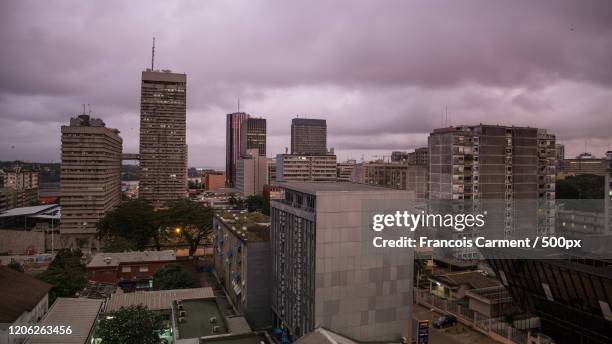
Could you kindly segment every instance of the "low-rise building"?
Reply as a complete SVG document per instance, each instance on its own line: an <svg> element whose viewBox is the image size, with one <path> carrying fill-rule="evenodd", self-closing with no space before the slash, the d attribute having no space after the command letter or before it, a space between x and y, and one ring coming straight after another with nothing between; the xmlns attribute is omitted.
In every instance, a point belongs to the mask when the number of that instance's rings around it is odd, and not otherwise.
<svg viewBox="0 0 612 344"><path fill-rule="evenodd" d="M348 160L345 162L341 163L337 163L337 181L342 182L351 182L352 173L354 168L356 164L356 160Z"/></svg>
<svg viewBox="0 0 612 344"><path fill-rule="evenodd" d="M566 178L570 176L589 174L601 176L605 176L606 169L607 163L606 159L600 159L590 157L592 158L587 158L565 159L560 162L557 173L557 179L561 180Z"/></svg>
<svg viewBox="0 0 612 344"><path fill-rule="evenodd" d="M352 172L351 181L355 183L373 185L402 190L406 190L406 173L408 165L400 163L377 161L372 162L365 162L356 164Z"/></svg>
<svg viewBox="0 0 612 344"><path fill-rule="evenodd" d="M216 275L232 302L245 316L253 328L262 328L272 325L269 299L270 287L269 281L270 267L269 217L260 213L234 212L223 212L216 215L213 221L214 239L214 267Z"/></svg>
<svg viewBox="0 0 612 344"><path fill-rule="evenodd" d="M16 165L10 168L0 169L0 212L6 210L18 207L22 207L29 206L36 203L38 199L38 183L39 171L31 167Z"/></svg>
<svg viewBox="0 0 612 344"><path fill-rule="evenodd" d="M26 339L25 344L48 344L52 343L73 344L89 344L93 329L103 304L103 300L90 299L84 298L57 298L45 316L38 324L40 326L64 326L66 330L69 326L70 330L70 334L60 335L56 334L36 335L32 335Z"/></svg>
<svg viewBox="0 0 612 344"><path fill-rule="evenodd" d="M29 275L4 266L0 266L0 344L18 344L23 342L24 338L19 336L9 335L9 326L24 325L32 325L38 322L48 310L48 293L52 286Z"/></svg>
<svg viewBox="0 0 612 344"><path fill-rule="evenodd" d="M139 289L148 289L152 287L152 282L153 276L157 270L165 265L176 261L175 251L171 250L166 250L162 251L125 252L119 253L99 253L93 256L92 260L87 266L88 279L92 281L103 283L109 283L117 285L124 289L130 290Z"/></svg>
<svg viewBox="0 0 612 344"><path fill-rule="evenodd" d="M278 154L276 160L276 182L304 181L311 181L315 182L326 181L337 181L337 176L336 155L330 154L312 155L290 154Z"/></svg>
<svg viewBox="0 0 612 344"><path fill-rule="evenodd" d="M216 190L225 187L225 173L221 171L203 171L203 185L206 190Z"/></svg>

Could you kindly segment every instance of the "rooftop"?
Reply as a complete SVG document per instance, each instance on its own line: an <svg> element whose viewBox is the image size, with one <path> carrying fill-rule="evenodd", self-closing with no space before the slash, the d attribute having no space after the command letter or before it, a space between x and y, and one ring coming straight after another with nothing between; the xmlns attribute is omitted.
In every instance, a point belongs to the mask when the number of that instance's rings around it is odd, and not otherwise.
<svg viewBox="0 0 612 344"><path fill-rule="evenodd" d="M298 344L354 344L359 343L348 338L331 331L320 327L298 339L295 343Z"/></svg>
<svg viewBox="0 0 612 344"><path fill-rule="evenodd" d="M368 192L401 193L405 191L386 188L378 186L363 184L343 182L280 182L276 184L285 188L312 194L320 192Z"/></svg>
<svg viewBox="0 0 612 344"><path fill-rule="evenodd" d="M29 275L4 266L0 266L0 323L13 323L22 314L27 311L31 311L41 300L48 292L52 286Z"/></svg>
<svg viewBox="0 0 612 344"><path fill-rule="evenodd" d="M226 227L227 228L235 233L244 241L265 241L269 240L269 236L270 218L262 213L255 212L225 211L217 214L217 216Z"/></svg>
<svg viewBox="0 0 612 344"><path fill-rule="evenodd" d="M236 335L221 336L213 338L208 339L208 338L200 340L200 343L207 344L256 344L267 343L269 342L264 335L253 333L248 334Z"/></svg>
<svg viewBox="0 0 612 344"><path fill-rule="evenodd" d="M1 213L0 214L0 218L8 217L23 216L31 216L39 214L44 212L48 212L55 209L52 208L59 208L59 205L55 204L50 204L46 205L42 205L26 207L14 208Z"/></svg>
<svg viewBox="0 0 612 344"><path fill-rule="evenodd" d="M25 340L24 344L51 344L55 343L68 344L84 344L86 343L99 312L103 302L102 300L98 300L82 298L58 298L38 325L44 326L49 325L59 325L70 326L73 334L67 335L56 335L58 334L32 336Z"/></svg>
<svg viewBox="0 0 612 344"><path fill-rule="evenodd" d="M495 287L501 284L499 282L491 278L487 277L478 271L462 271L458 272L453 272L444 274L434 275L430 279L437 281L450 287L458 287L462 285L468 285L475 289L482 288Z"/></svg>
<svg viewBox="0 0 612 344"><path fill-rule="evenodd" d="M219 308L215 299L191 299L182 301L182 306L185 313L184 321L177 321L178 332L176 334L179 339L196 338L222 334L229 332L225 319ZM212 317L217 320L212 322Z"/></svg>
<svg viewBox="0 0 612 344"><path fill-rule="evenodd" d="M106 302L105 312L109 312L118 310L122 307L126 307L132 305L144 305L150 310L170 310L172 307L172 302L178 300L201 299L214 298L214 292L209 286L205 288L197 288L154 291L140 291L129 293L120 294L116 293L111 295L110 299Z"/></svg>
<svg viewBox="0 0 612 344"><path fill-rule="evenodd" d="M166 250L162 251L144 251L132 252L110 253L99 253L95 255L87 266L89 268L113 266L117 266L121 263L159 262L164 261L175 261L176 257L173 250Z"/></svg>

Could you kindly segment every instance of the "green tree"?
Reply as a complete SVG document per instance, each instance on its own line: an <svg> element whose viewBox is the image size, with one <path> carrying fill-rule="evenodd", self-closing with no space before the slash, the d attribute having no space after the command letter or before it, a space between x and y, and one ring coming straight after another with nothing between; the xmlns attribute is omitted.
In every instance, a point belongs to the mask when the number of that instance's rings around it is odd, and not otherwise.
<svg viewBox="0 0 612 344"><path fill-rule="evenodd" d="M49 305L58 297L74 297L76 293L84 287L87 281L86 272L86 267L81 261L82 254L80 250L73 251L64 249L57 252L56 256L49 266L47 270L37 276L41 280L47 282L53 286L49 294Z"/></svg>
<svg viewBox="0 0 612 344"><path fill-rule="evenodd" d="M213 209L201 203L188 199L182 199L170 203L167 209L161 210L159 215L160 223L167 228L175 228L178 235L181 235L187 242L189 246L189 256L194 257L198 247L204 239L208 239L212 233L212 223L214 215Z"/></svg>
<svg viewBox="0 0 612 344"><path fill-rule="evenodd" d="M570 176L564 179L556 181L556 199L603 199L605 192L605 178L601 176L586 174L582 175Z"/></svg>
<svg viewBox="0 0 612 344"><path fill-rule="evenodd" d="M245 202L246 204L247 210L250 212L257 211L261 211L264 209L265 203L265 197L261 195L252 195L247 197Z"/></svg>
<svg viewBox="0 0 612 344"><path fill-rule="evenodd" d="M134 199L123 202L113 210L107 213L104 218L98 222L99 237L112 245L113 241L120 246L134 250L143 250L152 240L159 251L161 238L160 237L159 222L153 207L150 203L140 199ZM125 240L116 240L120 238Z"/></svg>
<svg viewBox="0 0 612 344"><path fill-rule="evenodd" d="M159 290L182 289L199 287L199 284L188 271L184 269L184 267L178 264L168 264L157 270L153 278L153 287Z"/></svg>
<svg viewBox="0 0 612 344"><path fill-rule="evenodd" d="M102 339L102 343L107 344L122 344L126 343L141 344L160 344L159 332L163 331L163 326L161 317L152 311L141 305L136 306L123 307L117 311L111 312L102 317L96 332L96 335Z"/></svg>

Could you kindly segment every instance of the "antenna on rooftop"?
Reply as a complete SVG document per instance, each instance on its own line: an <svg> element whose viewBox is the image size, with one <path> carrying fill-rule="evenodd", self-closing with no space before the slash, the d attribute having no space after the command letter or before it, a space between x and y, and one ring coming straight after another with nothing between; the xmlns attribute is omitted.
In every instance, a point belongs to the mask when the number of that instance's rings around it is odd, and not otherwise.
<svg viewBox="0 0 612 344"><path fill-rule="evenodd" d="M240 99L238 96L237 101L237 109L238 111L236 112L240 112Z"/></svg>
<svg viewBox="0 0 612 344"><path fill-rule="evenodd" d="M92 113L90 104L87 104L88 108L88 113L91 117L91 113Z"/></svg>
<svg viewBox="0 0 612 344"><path fill-rule="evenodd" d="M152 71L154 70L154 66L155 50L155 37L153 37L152 52L151 65L151 69Z"/></svg>

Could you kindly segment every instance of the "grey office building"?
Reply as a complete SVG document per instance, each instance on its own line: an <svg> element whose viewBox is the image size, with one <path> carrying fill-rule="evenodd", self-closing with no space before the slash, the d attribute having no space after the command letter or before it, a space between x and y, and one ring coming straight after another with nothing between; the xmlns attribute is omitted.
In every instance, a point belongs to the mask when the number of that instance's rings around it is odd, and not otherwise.
<svg viewBox="0 0 612 344"><path fill-rule="evenodd" d="M272 267L271 274L271 305L274 316L275 326L285 327L293 339L298 338L318 327L323 327L358 341L398 342L410 336L412 301L413 251L405 248L398 250L372 247L368 239L370 225L368 215L372 212L385 212L377 207L378 201L395 205L403 199L411 199L413 194L403 191L358 184L334 182L323 183L305 182L280 183L282 190L280 199L271 203L271 228L270 235Z"/></svg>
<svg viewBox="0 0 612 344"><path fill-rule="evenodd" d="M291 154L311 154L320 155L327 154L327 129L326 120L320 119L315 119L293 118L291 126Z"/></svg>

